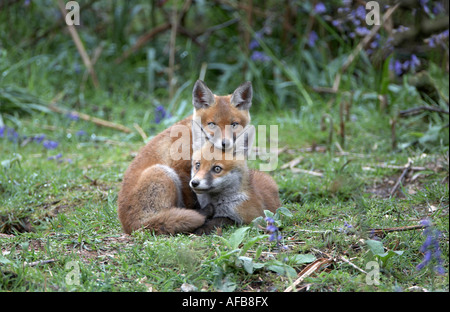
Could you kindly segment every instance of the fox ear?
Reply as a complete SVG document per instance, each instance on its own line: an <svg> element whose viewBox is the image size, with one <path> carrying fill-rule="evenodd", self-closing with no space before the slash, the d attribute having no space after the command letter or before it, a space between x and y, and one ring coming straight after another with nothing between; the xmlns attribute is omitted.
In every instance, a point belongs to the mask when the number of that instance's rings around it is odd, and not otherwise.
<svg viewBox="0 0 450 312"><path fill-rule="evenodd" d="M245 110L249 110L252 104L252 99L253 93L252 84L249 80L239 86L234 92L231 97L231 104L238 108L238 109Z"/></svg>
<svg viewBox="0 0 450 312"><path fill-rule="evenodd" d="M197 109L206 108L214 103L214 95L204 82L200 80L197 80L195 84L193 89L192 98L193 106Z"/></svg>

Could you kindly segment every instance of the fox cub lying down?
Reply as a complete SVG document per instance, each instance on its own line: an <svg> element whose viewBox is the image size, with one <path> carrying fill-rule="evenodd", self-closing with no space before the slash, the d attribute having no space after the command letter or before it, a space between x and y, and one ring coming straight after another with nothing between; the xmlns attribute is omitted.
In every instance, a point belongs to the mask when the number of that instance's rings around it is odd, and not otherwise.
<svg viewBox="0 0 450 312"><path fill-rule="evenodd" d="M262 211L267 210L274 212L281 206L278 191L278 187L270 175L256 170L251 170L247 167L246 156L254 140L255 130L253 126L247 126L237 138L233 147L226 149L219 149L207 140L201 140L204 136L200 127L194 123L193 126L194 150L192 158L192 165L190 186L196 194L203 213L208 216L206 222L194 232L198 234L208 234L216 227L231 224L249 224L254 218L265 215Z"/></svg>

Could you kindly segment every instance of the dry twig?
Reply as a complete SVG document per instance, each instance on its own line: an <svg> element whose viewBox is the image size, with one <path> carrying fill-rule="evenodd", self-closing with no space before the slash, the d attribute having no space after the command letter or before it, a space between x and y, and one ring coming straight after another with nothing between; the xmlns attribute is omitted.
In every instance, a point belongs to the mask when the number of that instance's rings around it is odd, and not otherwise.
<svg viewBox="0 0 450 312"><path fill-rule="evenodd" d="M306 278L310 276L312 274L317 271L324 265L334 262L334 259L330 258L320 258L305 267L299 274L297 280L294 281L289 287L284 290L284 292L292 292L295 288L298 285Z"/></svg>
<svg viewBox="0 0 450 312"><path fill-rule="evenodd" d="M401 184L402 184L404 179L411 169L412 165L412 161L409 159L407 164L405 166L403 171L401 175L392 189L390 193L390 198L392 198Z"/></svg>

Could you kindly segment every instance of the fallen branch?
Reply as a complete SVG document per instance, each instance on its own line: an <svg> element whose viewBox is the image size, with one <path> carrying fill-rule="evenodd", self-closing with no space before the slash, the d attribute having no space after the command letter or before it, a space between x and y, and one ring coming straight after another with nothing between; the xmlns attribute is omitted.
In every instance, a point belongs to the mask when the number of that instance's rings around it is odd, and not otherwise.
<svg viewBox="0 0 450 312"><path fill-rule="evenodd" d="M375 164L371 165L371 166L379 168L388 169L400 170L404 170L406 166L389 165L382 163L378 164ZM415 171L423 171L428 170L427 168L423 167L418 167L412 166L411 165L410 170ZM373 169L369 166L367 167L363 167L364 170L368 170Z"/></svg>
<svg viewBox="0 0 450 312"><path fill-rule="evenodd" d="M130 133L133 131L132 130L125 126L108 121L82 113L76 111L64 109L51 104L47 107L54 112L67 115L68 114L74 114L83 120L95 123L97 125L110 128L121 131L126 133Z"/></svg>
<svg viewBox="0 0 450 312"><path fill-rule="evenodd" d="M347 259L343 256L340 256L337 258L345 262L359 271L363 273L368 274L368 273L354 264L349 260Z"/></svg>
<svg viewBox="0 0 450 312"><path fill-rule="evenodd" d="M412 166L412 161L409 159L407 164L405 166L403 171L401 175L392 189L390 193L390 198L394 197L393 196L396 192L399 187L403 182L403 181L406 176L410 171Z"/></svg>
<svg viewBox="0 0 450 312"><path fill-rule="evenodd" d="M31 262L30 263L24 262L24 265L29 267L33 267L39 265L51 263L58 261L54 259L50 259L48 260L43 260Z"/></svg>
<svg viewBox="0 0 450 312"><path fill-rule="evenodd" d="M294 290L296 286L300 284L304 279L308 277L312 274L317 271L324 265L334 262L335 261L331 258L320 258L305 267L299 274L297 280L294 281L289 287L284 290L284 292L290 292Z"/></svg>
<svg viewBox="0 0 450 312"><path fill-rule="evenodd" d="M428 226L422 225L413 225L413 226L393 227L389 228L373 229L368 230L367 233L371 236L375 236L375 235L379 236L380 234L383 235L386 233L403 231L407 231L411 230L422 229L426 228Z"/></svg>
<svg viewBox="0 0 450 312"><path fill-rule="evenodd" d="M399 112L399 117L407 117L416 115L423 111L430 111L449 115L449 111L447 110L442 109L438 107L428 106L419 106L421 107L417 107L405 110Z"/></svg>
<svg viewBox="0 0 450 312"><path fill-rule="evenodd" d="M293 167L295 168L291 168L291 171L294 173L302 173L307 174L318 177L323 177L323 174L318 172L306 170Z"/></svg>

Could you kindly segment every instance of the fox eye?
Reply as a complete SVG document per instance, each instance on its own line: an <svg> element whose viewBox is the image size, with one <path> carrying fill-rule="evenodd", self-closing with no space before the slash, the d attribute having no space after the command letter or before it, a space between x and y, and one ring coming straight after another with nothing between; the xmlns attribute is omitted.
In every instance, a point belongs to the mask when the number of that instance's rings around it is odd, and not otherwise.
<svg viewBox="0 0 450 312"><path fill-rule="evenodd" d="M215 173L220 173L222 170L223 169L219 166L214 166L213 169Z"/></svg>
<svg viewBox="0 0 450 312"><path fill-rule="evenodd" d="M195 164L195 168L197 171L200 167L200 162L196 162Z"/></svg>
<svg viewBox="0 0 450 312"><path fill-rule="evenodd" d="M208 126L210 129L214 129L216 126L217 125L213 122L209 122L208 125Z"/></svg>
<svg viewBox="0 0 450 312"><path fill-rule="evenodd" d="M231 125L234 130L239 124L238 122L233 122Z"/></svg>

